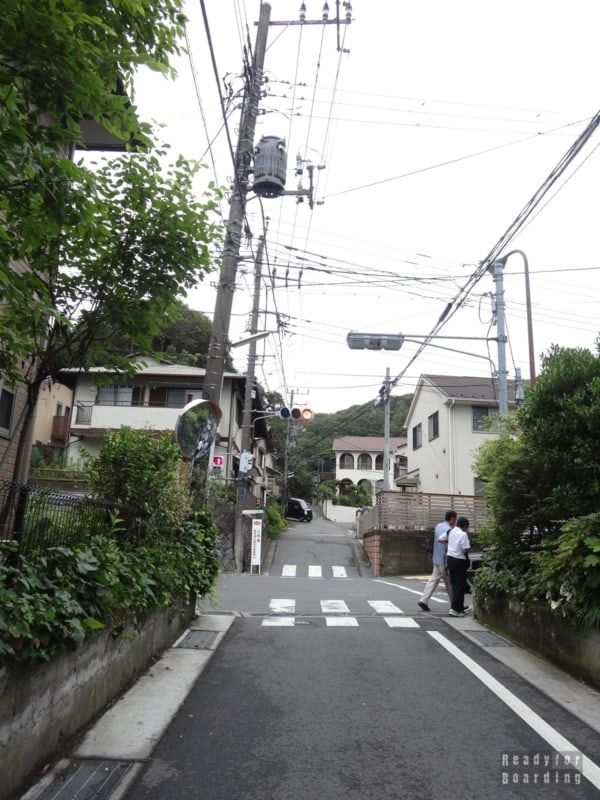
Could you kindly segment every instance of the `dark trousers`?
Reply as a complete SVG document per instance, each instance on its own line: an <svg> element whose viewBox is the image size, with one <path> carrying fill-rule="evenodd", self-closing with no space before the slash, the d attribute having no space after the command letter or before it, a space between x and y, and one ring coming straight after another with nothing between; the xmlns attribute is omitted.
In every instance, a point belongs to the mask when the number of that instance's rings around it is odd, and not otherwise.
<svg viewBox="0 0 600 800"><path fill-rule="evenodd" d="M447 558L447 565L450 577L453 593L451 607L454 611L462 612L464 605L464 599L467 583L467 577L468 561L465 559L460 559L449 556Z"/></svg>

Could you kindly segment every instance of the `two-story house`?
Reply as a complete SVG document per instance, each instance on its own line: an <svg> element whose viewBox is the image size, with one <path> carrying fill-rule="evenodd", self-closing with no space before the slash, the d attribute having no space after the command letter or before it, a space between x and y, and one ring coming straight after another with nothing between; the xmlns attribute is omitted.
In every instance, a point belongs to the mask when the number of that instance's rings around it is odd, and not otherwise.
<svg viewBox="0 0 600 800"><path fill-rule="evenodd" d="M100 367L86 371L64 370L60 377L63 382L72 386L74 391L73 406L67 451L69 460L76 462L80 457L80 448L92 456L97 456L103 436L107 430L116 430L124 426L136 429L145 428L155 431L173 431L182 408L190 401L201 397L205 369L158 360L145 355L136 365L137 369L135 376L107 385L102 385L106 370ZM226 481L233 481L238 473L241 444L241 429L246 376L234 373L225 373L221 398L222 414L212 457L211 476ZM278 494L277 473L273 465L271 440L264 416L260 393L256 392L253 401L253 409L259 412L253 426L252 448L254 463L250 475L253 495L259 505L264 505L268 494Z"/></svg>
<svg viewBox="0 0 600 800"><path fill-rule="evenodd" d="M370 493L373 499L377 491L383 489L384 461L384 438L372 436L347 436L334 439L332 447L336 458L336 468L335 477L340 483L340 493L343 494L345 489L352 484L363 488ZM394 451L407 441L402 437L390 437L389 446L392 461Z"/></svg>
<svg viewBox="0 0 600 800"><path fill-rule="evenodd" d="M407 457L407 473L394 480L398 488L426 493L477 495L483 494L482 482L472 469L474 454L483 443L497 435L487 424L488 418L499 412L497 379L463 376L421 375L406 420L408 436L406 444L396 452ZM509 381L509 405L515 406L515 381Z"/></svg>

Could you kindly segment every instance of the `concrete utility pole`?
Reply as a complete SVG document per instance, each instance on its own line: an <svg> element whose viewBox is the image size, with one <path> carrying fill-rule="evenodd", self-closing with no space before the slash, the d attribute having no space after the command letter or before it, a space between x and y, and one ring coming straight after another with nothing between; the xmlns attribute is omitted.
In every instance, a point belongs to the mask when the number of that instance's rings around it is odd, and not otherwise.
<svg viewBox="0 0 600 800"><path fill-rule="evenodd" d="M504 296L503 275L505 264L504 260L498 260L493 263L491 268L495 285L495 303L498 349L498 373L499 413L504 414L508 412L508 372L506 366L506 345L507 341L505 325L505 303Z"/></svg>
<svg viewBox="0 0 600 800"><path fill-rule="evenodd" d="M250 342L246 374L245 392L241 431L241 452L251 452L253 426L252 413L252 405L253 393L256 389L255 374L257 341L253 338ZM241 573L243 566L244 534L244 518L242 511L246 509L249 486L248 474L240 471L237 479L236 502L236 512L234 532L234 553L237 573ZM257 333L262 272L262 262L265 243L264 235L260 236L255 265L253 305L250 322L250 336Z"/></svg>
<svg viewBox="0 0 600 800"><path fill-rule="evenodd" d="M248 179L253 158L255 129L258 112L271 8L268 3L261 4L250 84L246 90L235 159L236 172L225 239L210 342L208 350L206 371L203 388L203 397L219 405L223 379L226 343L228 336L239 255L248 186Z"/></svg>
<svg viewBox="0 0 600 800"><path fill-rule="evenodd" d="M384 395L384 465L383 488L386 492L391 489L390 470L390 381L390 368L387 366L386 371Z"/></svg>
<svg viewBox="0 0 600 800"><path fill-rule="evenodd" d="M286 434L284 454L284 463L282 487L282 491L281 508L284 519L286 512L288 483L289 461L289 454L291 439L291 420L287 420ZM292 388L290 395L290 409L293 405L294 391Z"/></svg>

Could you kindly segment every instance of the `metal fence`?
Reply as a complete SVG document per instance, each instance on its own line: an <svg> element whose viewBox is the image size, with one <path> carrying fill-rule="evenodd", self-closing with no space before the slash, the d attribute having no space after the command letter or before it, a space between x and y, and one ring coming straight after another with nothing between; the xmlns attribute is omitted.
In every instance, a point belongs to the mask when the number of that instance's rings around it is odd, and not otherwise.
<svg viewBox="0 0 600 800"><path fill-rule="evenodd" d="M67 545L83 541L94 533L108 530L112 513L115 509L114 505L82 495L39 489L30 485L24 485L4 480L0 482L0 539L13 539L19 542L19 550L24 551L58 545Z"/></svg>
<svg viewBox="0 0 600 800"><path fill-rule="evenodd" d="M443 520L446 510L454 509L458 516L466 516L470 522L470 530L476 535L487 518L487 511L484 497L478 496L418 493L414 492L379 492L376 497L376 505L366 510L358 519L358 532L361 537L370 530L383 528L400 529L416 529L427 530Z"/></svg>

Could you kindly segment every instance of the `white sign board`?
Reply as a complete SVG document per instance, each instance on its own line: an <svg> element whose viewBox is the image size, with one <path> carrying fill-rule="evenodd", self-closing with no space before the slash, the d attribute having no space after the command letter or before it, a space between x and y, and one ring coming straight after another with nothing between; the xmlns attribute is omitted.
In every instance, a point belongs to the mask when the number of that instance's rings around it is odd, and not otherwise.
<svg viewBox="0 0 600 800"><path fill-rule="evenodd" d="M261 518L252 518L252 525L251 550L251 567L257 566L260 571L261 559L262 522Z"/></svg>

